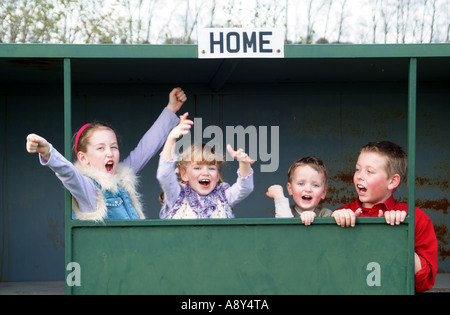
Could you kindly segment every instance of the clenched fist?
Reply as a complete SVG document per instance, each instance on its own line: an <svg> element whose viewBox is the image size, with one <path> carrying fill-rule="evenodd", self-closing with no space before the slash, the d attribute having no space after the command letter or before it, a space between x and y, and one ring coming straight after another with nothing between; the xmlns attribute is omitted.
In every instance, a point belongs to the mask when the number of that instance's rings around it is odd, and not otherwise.
<svg viewBox="0 0 450 315"><path fill-rule="evenodd" d="M29 153L40 153L41 156L46 160L48 160L50 153L51 146L47 141L46 139L35 134L29 134L27 137L26 148Z"/></svg>

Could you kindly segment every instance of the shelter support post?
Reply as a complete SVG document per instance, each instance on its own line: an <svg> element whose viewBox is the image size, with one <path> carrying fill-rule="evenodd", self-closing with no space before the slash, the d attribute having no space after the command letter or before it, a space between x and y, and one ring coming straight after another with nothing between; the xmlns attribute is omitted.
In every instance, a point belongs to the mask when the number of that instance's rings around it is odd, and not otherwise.
<svg viewBox="0 0 450 315"><path fill-rule="evenodd" d="M67 58L64 61L64 155L67 160L71 161L71 60ZM71 224L71 195L69 191L65 188L65 225ZM71 257L71 250L72 250L70 234L72 230L66 226L65 229L65 255L66 267L69 258ZM69 272L65 267L65 280L68 276ZM66 286L66 294L70 294L70 287Z"/></svg>
<svg viewBox="0 0 450 315"><path fill-rule="evenodd" d="M410 294L414 294L415 290L414 258L415 226L415 168L416 146L416 99L417 77L417 58L410 58L409 72L408 103L408 183L408 214L410 218L409 223L408 245L409 259L409 264L408 268L409 272L409 280L408 287Z"/></svg>

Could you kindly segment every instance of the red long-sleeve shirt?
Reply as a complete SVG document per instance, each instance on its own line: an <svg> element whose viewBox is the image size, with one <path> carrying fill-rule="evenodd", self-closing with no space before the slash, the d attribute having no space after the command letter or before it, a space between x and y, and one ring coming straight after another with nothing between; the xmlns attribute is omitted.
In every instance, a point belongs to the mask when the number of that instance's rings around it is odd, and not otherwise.
<svg viewBox="0 0 450 315"><path fill-rule="evenodd" d="M415 289L417 293L426 291L432 288L434 284L438 267L437 239L435 233L432 222L425 212L419 208L415 208L415 252L420 258L422 269L415 274ZM370 208L363 208L358 198L354 202L338 208L337 210L342 209L350 209L355 212L358 208L362 208L361 217L377 217L380 210L384 211L399 210L407 211L407 204L395 201L392 195L390 198L383 203L377 204Z"/></svg>

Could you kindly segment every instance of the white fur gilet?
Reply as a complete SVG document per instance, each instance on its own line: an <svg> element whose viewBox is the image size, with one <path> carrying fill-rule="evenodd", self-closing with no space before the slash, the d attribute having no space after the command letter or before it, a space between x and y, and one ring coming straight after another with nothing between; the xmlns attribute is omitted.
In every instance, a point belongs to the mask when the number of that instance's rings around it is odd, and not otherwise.
<svg viewBox="0 0 450 315"><path fill-rule="evenodd" d="M73 164L80 172L82 174L96 181L101 186L103 190L108 190L114 193L118 193L118 187L120 186L127 191L140 219L146 219L142 211L142 205L140 200L140 196L136 189L138 185L138 178L131 168L121 163L118 164L114 174L109 174L103 171L98 170L93 167L87 165L83 165L77 161ZM96 187L97 193L97 208L92 212L81 212L76 200L72 196L72 206L77 220L86 220L103 221L107 215L107 207L105 198L101 190Z"/></svg>

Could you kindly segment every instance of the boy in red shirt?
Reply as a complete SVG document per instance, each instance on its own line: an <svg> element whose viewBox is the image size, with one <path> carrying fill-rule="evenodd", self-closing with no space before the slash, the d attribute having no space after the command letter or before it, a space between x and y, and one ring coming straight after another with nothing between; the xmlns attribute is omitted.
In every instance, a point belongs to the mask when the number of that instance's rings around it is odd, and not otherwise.
<svg viewBox="0 0 450 315"><path fill-rule="evenodd" d="M337 224L343 227L354 226L356 216L384 216L389 225L400 224L405 219L407 211L407 204L395 201L393 193L406 177L407 171L407 155L401 147L389 141L370 142L361 148L354 174L353 180L358 196L353 203L343 206L334 211L332 215L335 219ZM433 287L437 271L437 240L431 220L421 209L415 207L415 288L417 293L426 291Z"/></svg>

